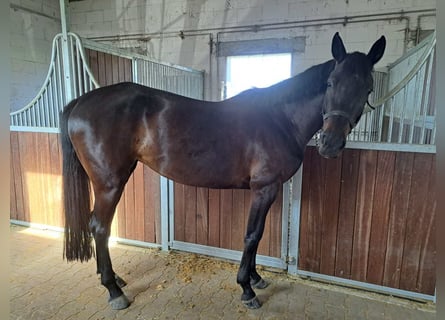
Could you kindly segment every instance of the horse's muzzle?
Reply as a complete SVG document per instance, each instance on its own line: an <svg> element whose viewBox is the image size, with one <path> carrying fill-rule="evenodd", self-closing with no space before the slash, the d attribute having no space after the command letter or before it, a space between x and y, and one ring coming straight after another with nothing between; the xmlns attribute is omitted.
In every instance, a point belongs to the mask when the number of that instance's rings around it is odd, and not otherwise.
<svg viewBox="0 0 445 320"><path fill-rule="evenodd" d="M320 155L326 158L336 158L344 148L346 143L346 137L341 134L335 134L331 132L321 132L320 139L318 147L318 151Z"/></svg>

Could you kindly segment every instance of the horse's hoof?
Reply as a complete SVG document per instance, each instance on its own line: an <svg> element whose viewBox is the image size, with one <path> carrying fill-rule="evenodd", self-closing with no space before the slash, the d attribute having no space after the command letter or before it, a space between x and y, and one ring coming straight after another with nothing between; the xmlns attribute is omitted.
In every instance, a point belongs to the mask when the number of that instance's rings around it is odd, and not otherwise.
<svg viewBox="0 0 445 320"><path fill-rule="evenodd" d="M261 303L257 297L255 295L255 297L249 300L242 300L243 305L249 309L257 309L261 307Z"/></svg>
<svg viewBox="0 0 445 320"><path fill-rule="evenodd" d="M130 303L127 297L123 294L122 295L109 301L109 303L112 309L115 310L119 310L127 308L130 304Z"/></svg>
<svg viewBox="0 0 445 320"><path fill-rule="evenodd" d="M252 281L251 280L251 285L253 288L262 289L266 289L264 288L268 287L269 283L270 282L268 282L261 278L261 279L256 282Z"/></svg>
<svg viewBox="0 0 445 320"><path fill-rule="evenodd" d="M125 287L127 284L122 278L117 275L115 275L115 280L117 285L121 288Z"/></svg>

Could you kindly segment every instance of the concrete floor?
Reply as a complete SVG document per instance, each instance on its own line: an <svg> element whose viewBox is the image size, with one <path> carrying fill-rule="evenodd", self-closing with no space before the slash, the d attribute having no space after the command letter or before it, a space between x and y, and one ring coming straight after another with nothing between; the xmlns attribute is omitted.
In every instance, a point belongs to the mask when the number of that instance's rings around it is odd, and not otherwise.
<svg viewBox="0 0 445 320"><path fill-rule="evenodd" d="M436 318L435 304L413 302L408 300L320 283L308 280L292 279L288 275L264 270L260 272L271 283L267 289L255 291L264 306L257 310L247 310L240 303L241 290L236 283L237 264L188 253L176 252L164 253L156 250L117 245L110 247L114 269L129 284L123 289L132 302L129 308L119 311L111 310L107 303L108 294L99 281L94 260L84 263L68 263L62 259L63 241L60 233L10 226L10 264L11 310L10 319L52 319L57 320L72 319L216 319L379 319L427 320Z"/></svg>

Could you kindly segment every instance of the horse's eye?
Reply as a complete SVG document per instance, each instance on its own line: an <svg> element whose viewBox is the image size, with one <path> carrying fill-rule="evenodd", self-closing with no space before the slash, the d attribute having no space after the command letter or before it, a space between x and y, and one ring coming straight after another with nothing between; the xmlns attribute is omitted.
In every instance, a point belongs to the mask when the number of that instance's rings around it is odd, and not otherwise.
<svg viewBox="0 0 445 320"><path fill-rule="evenodd" d="M332 87L332 82L330 81L327 82L327 87Z"/></svg>

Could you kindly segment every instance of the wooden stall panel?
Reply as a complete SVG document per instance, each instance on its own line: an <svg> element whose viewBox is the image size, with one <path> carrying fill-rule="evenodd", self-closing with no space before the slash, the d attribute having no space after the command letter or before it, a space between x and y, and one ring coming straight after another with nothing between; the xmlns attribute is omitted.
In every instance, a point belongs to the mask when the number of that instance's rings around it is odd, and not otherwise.
<svg viewBox="0 0 445 320"><path fill-rule="evenodd" d="M142 241L159 244L161 242L160 211L160 194L159 175L139 162L134 172L130 177L126 185L122 196L117 206L115 218L112 227L112 235L123 238ZM132 60L102 52L86 49L86 53L88 57L89 65L100 86L104 86L114 84L121 82L132 81Z"/></svg>
<svg viewBox="0 0 445 320"><path fill-rule="evenodd" d="M11 132L10 148L11 152L11 181L10 185L11 219L60 227L64 226L62 211L62 178L61 149L59 145L59 134L50 133ZM127 184L116 210L117 213L112 226L112 235L124 238L154 243L160 243L161 235L160 220L159 175L139 163ZM125 81L132 81L132 60L92 50L86 49L87 59L90 67L99 84L103 86Z"/></svg>
<svg viewBox="0 0 445 320"><path fill-rule="evenodd" d="M238 190L232 189L222 190L193 187L175 183L174 188L174 240L179 241L228 249L242 251L244 247L244 241L251 198L249 190ZM276 257L281 257L281 244L282 192L280 191L276 201L272 206L267 218L265 231L258 250L258 254Z"/></svg>
<svg viewBox="0 0 445 320"><path fill-rule="evenodd" d="M141 163L138 163L135 170L129 179L116 209L116 216L113 222L112 235L122 238L142 241L152 243L161 243L160 210L160 184L159 175Z"/></svg>
<svg viewBox="0 0 445 320"><path fill-rule="evenodd" d="M61 165L61 158L59 150L58 135L54 133L11 132L10 137L11 159L11 210L10 215L11 219L59 227L62 227L64 223L61 212L62 190Z"/></svg>
<svg viewBox="0 0 445 320"><path fill-rule="evenodd" d="M393 152L389 151L357 150L346 149L338 159L327 160L320 157L315 148L309 147L305 155L303 177L300 230L299 269L329 275L427 294L434 294L436 252L434 239L436 210L435 189L435 155L431 154Z"/></svg>

